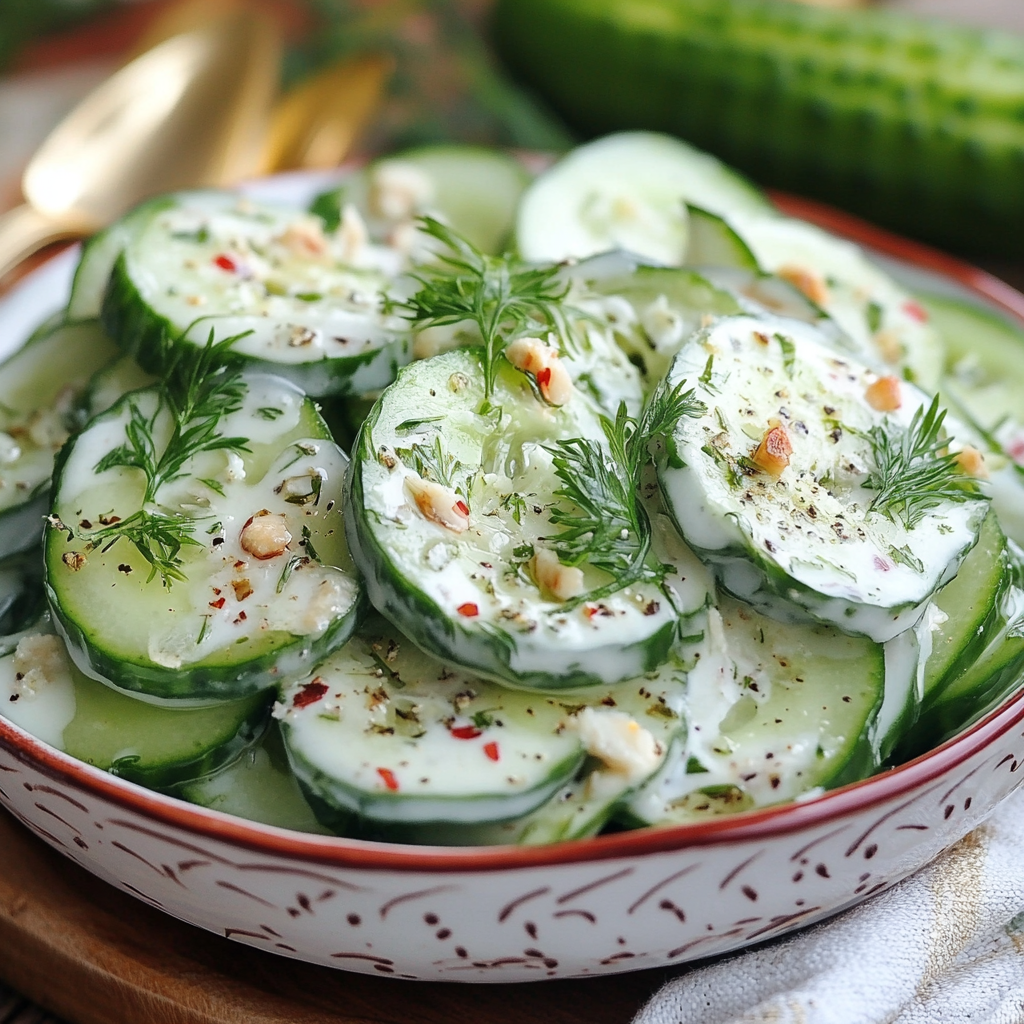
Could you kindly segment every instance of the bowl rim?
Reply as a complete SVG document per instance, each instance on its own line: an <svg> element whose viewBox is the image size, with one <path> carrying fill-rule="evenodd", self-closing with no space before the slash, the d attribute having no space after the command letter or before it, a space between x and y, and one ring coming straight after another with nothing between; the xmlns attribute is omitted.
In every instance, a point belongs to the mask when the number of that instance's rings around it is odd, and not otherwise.
<svg viewBox="0 0 1024 1024"><path fill-rule="evenodd" d="M161 824L262 854L351 869L425 873L488 872L590 862L764 840L847 818L908 795L909 799L883 816L851 843L848 855L857 850L884 819L940 786L938 780L1024 721L1024 688L965 731L914 760L889 771L804 800L697 823L648 828L537 847L441 847L404 845L302 833L246 820L229 814L193 805L121 780L44 744L5 719L0 718L0 745L18 760L49 777ZM985 271L919 243L905 239L824 204L779 192L769 193L784 214L801 217L875 251L950 279L1024 324L1024 295ZM1022 763L1014 759L1009 770L1014 773Z"/></svg>

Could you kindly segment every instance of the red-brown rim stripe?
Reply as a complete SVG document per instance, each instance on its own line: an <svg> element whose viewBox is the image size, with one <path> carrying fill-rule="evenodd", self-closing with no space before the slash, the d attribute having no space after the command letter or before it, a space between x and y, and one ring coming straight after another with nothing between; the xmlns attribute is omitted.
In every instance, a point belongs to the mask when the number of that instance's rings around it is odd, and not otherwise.
<svg viewBox="0 0 1024 1024"><path fill-rule="evenodd" d="M260 853L354 869L421 872L498 871L635 856L753 840L766 840L843 818L914 791L950 771L1024 722L1024 694L1023 690L964 733L931 752L892 771L831 791L816 799L740 814L705 823L635 831L538 847L450 848L415 847L309 835L264 826L165 797L118 779L41 744L0 718L0 745L24 763L59 781L100 797L163 824ZM928 247L896 236L828 206L774 192L772 198L786 214L804 218L877 251L950 277L1019 319L1024 327L1024 296L989 274Z"/></svg>

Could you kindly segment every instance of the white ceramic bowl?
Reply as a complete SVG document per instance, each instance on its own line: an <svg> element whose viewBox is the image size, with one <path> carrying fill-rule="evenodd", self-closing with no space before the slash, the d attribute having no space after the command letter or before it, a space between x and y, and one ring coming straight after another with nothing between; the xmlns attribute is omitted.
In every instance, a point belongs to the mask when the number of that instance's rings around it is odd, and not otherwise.
<svg viewBox="0 0 1024 1024"><path fill-rule="evenodd" d="M632 832L538 848L425 848L304 835L244 821L150 792L71 759L0 719L0 801L32 831L88 870L176 917L250 945L332 967L418 979L490 983L598 975L686 962L775 936L838 912L905 877L975 827L1024 780L1024 691L945 746L894 771L803 802L687 826ZM783 208L852 237L883 255L911 283L982 298L1024 321L1024 297L981 272L812 204L779 196ZM72 251L42 266L0 304L0 348L16 345L40 318L63 304L75 255ZM257 191L302 201L323 184L323 178L293 177L261 184Z"/></svg>

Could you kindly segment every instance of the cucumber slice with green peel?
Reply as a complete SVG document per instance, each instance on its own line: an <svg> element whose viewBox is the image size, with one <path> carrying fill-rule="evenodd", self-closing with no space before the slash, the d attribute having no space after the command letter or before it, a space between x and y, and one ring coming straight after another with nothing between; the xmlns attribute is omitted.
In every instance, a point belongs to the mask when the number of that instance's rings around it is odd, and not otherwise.
<svg viewBox="0 0 1024 1024"><path fill-rule="evenodd" d="M693 266L722 266L757 271L761 269L756 257L747 244L724 218L692 204L687 204L689 223L689 236L684 262Z"/></svg>
<svg viewBox="0 0 1024 1024"><path fill-rule="evenodd" d="M573 285L566 301L608 326L618 344L638 369L648 388L663 378L675 354L687 338L709 317L739 313L743 308L734 295L716 286L698 272L685 268L670 268L646 265L628 253L617 252L600 255L582 261L566 270L565 277Z"/></svg>
<svg viewBox="0 0 1024 1024"><path fill-rule="evenodd" d="M339 223L344 205L351 202L365 218L373 239L409 243L416 216L429 215L442 220L483 252L496 255L506 250L512 234L519 199L531 180L523 164L505 152L469 145L440 144L413 148L376 161L364 170L316 200L310 210L322 216L328 229Z"/></svg>
<svg viewBox="0 0 1024 1024"><path fill-rule="evenodd" d="M820 788L831 788L868 776L879 765L871 731L887 685L882 646L823 626L777 622L730 598L721 599L718 609L708 609L705 636L694 649L695 659L688 674L684 714L688 725L685 740L677 744L659 772L626 803L625 819L633 825L678 823L792 800Z"/></svg>
<svg viewBox="0 0 1024 1024"><path fill-rule="evenodd" d="M945 685L932 688L915 728L896 751L894 760L907 761L924 753L965 729L1024 683L1024 554L1012 543L1009 550L1010 580L999 595L995 613L986 620L981 647L973 662L964 671L946 677Z"/></svg>
<svg viewBox="0 0 1024 1024"><path fill-rule="evenodd" d="M869 261L860 247L806 222L794 219L734 216L730 222L763 270L790 280L835 321L853 343L860 358L878 369L891 368L928 392L936 391L943 366L943 342L921 305L883 270Z"/></svg>
<svg viewBox="0 0 1024 1024"><path fill-rule="evenodd" d="M78 265L74 276L66 313L67 321L74 322L99 319L105 292L115 263L137 228L155 212L173 204L173 198L162 196L145 202L134 208L111 225L93 236L84 243Z"/></svg>
<svg viewBox="0 0 1024 1024"><path fill-rule="evenodd" d="M216 771L234 761L262 734L268 720L271 697L267 692L208 708L172 710L144 703L83 675L74 667L59 636L37 632L23 637L14 653L0 659L0 708L5 717L38 738L84 762L150 788L165 790Z"/></svg>
<svg viewBox="0 0 1024 1024"><path fill-rule="evenodd" d="M305 799L288 762L276 723L272 723L260 740L248 749L232 764L209 776L181 785L175 795L191 803L248 820L300 832L328 835L332 833L318 822Z"/></svg>
<svg viewBox="0 0 1024 1024"><path fill-rule="evenodd" d="M411 335L407 323L383 308L405 259L397 250L369 244L362 223L346 223L333 235L324 234L319 218L290 208L257 203L228 192L179 193L171 204L156 208L132 225L131 235L114 263L103 303L102 319L112 337L147 370L161 376L182 348L202 347L212 334L215 340L238 337L231 352L252 370L283 375L312 395L364 393L386 385L411 355Z"/></svg>
<svg viewBox="0 0 1024 1024"><path fill-rule="evenodd" d="M122 455L141 430L154 438L156 453L166 453L172 421L169 401L160 387L133 392L92 422L64 448L55 476L53 528L46 535L46 579L54 617L81 671L148 699L199 704L241 697L272 684L283 672L303 672L349 637L362 605L362 587L347 554L340 503L348 459L333 443L313 403L282 378L254 376L242 379L242 396L214 423L215 438L246 438L246 450L214 449L194 453L159 488L141 513L148 475ZM128 529L134 522L158 563L150 563ZM203 426L191 420L182 432Z"/></svg>
<svg viewBox="0 0 1024 1024"><path fill-rule="evenodd" d="M589 780L589 795L611 799L654 773L682 723L680 710L686 689L681 667L673 662L641 679L606 687L554 693L531 693L510 689L458 670L423 653L387 626L367 629L319 666L312 678L285 684L275 710L295 774L321 815L333 810L325 824L340 825L347 834L376 835L375 828L412 828L431 822L453 827L519 819L537 809L571 781L589 754L598 763Z"/></svg>
<svg viewBox="0 0 1024 1024"><path fill-rule="evenodd" d="M935 594L933 601L935 611L928 616L927 658L923 676L923 700L927 704L939 699L944 688L976 663L991 637L1002 628L1002 608L1007 590L1013 586L1018 572L1013 565L996 514L990 513L982 527L978 542L966 557L955 578Z"/></svg>
<svg viewBox="0 0 1024 1024"><path fill-rule="evenodd" d="M54 459L73 428L75 405L92 372L112 358L117 349L94 320L81 324L50 324L44 332L36 332L28 343L0 364L0 558L37 545L40 538Z"/></svg>
<svg viewBox="0 0 1024 1024"><path fill-rule="evenodd" d="M1024 412L1021 408L1021 396L1024 392L1024 330L998 314L973 303L945 296L918 294L920 301L943 340L945 348L945 370L940 390L948 394L984 428L994 430L1007 420L1012 421L1021 435L1020 456L1024 460Z"/></svg>
<svg viewBox="0 0 1024 1024"><path fill-rule="evenodd" d="M745 316L722 319L698 334L679 352L667 379L667 387L694 386L705 406L704 414L679 421L658 464L664 499L686 541L713 567L726 590L772 616L814 619L884 642L916 624L933 592L952 578L976 539L988 506L970 479L946 465L942 495L908 490L914 478L893 453L921 441L936 411L912 384L878 376L861 363L836 353L813 326L792 320ZM890 412L877 411L871 404L877 382L891 390ZM889 491L867 488L884 471Z"/></svg>
<svg viewBox="0 0 1024 1024"><path fill-rule="evenodd" d="M628 132L608 136L577 148L536 179L521 199L516 226L516 238L520 254L527 260L556 262L567 258L582 258L613 249L625 249L666 265L681 265L685 260L689 236L686 201L718 213L739 210L754 214L771 212L771 204L755 187L714 158L672 137L646 132Z"/></svg>
<svg viewBox="0 0 1024 1024"><path fill-rule="evenodd" d="M142 369L132 357L122 355L97 371L90 379L82 398L81 408L84 422L109 409L127 393L153 385L156 381L154 375Z"/></svg>
<svg viewBox="0 0 1024 1024"><path fill-rule="evenodd" d="M583 603L583 595L610 584L609 574L587 564L565 572L548 546L553 535L550 508L573 508L554 493L561 488L548 447L564 439L587 438L605 445L599 409L576 387L560 408L538 400L526 376L502 359L487 413L483 412L484 386L481 351L469 349L451 352L405 368L365 421L355 448L346 499L346 521L353 558L363 571L372 603L425 651L488 678L525 688L559 689L616 682L654 669L667 658L678 613L659 584L644 582L618 590L595 602ZM538 564L546 581L543 591L535 581Z"/></svg>

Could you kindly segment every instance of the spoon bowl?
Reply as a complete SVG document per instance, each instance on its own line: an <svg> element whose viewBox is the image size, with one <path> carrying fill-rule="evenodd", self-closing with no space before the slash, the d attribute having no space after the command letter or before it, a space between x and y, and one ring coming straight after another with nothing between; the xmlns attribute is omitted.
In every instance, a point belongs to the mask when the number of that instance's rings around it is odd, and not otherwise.
<svg viewBox="0 0 1024 1024"><path fill-rule="evenodd" d="M280 44L271 21L244 10L219 19L202 28L172 37L129 63L89 94L49 136L25 170L22 186L27 203L0 218L0 276L41 246L58 239L92 233L148 196L185 187L227 184L249 174L258 162L264 123L277 86Z"/></svg>

